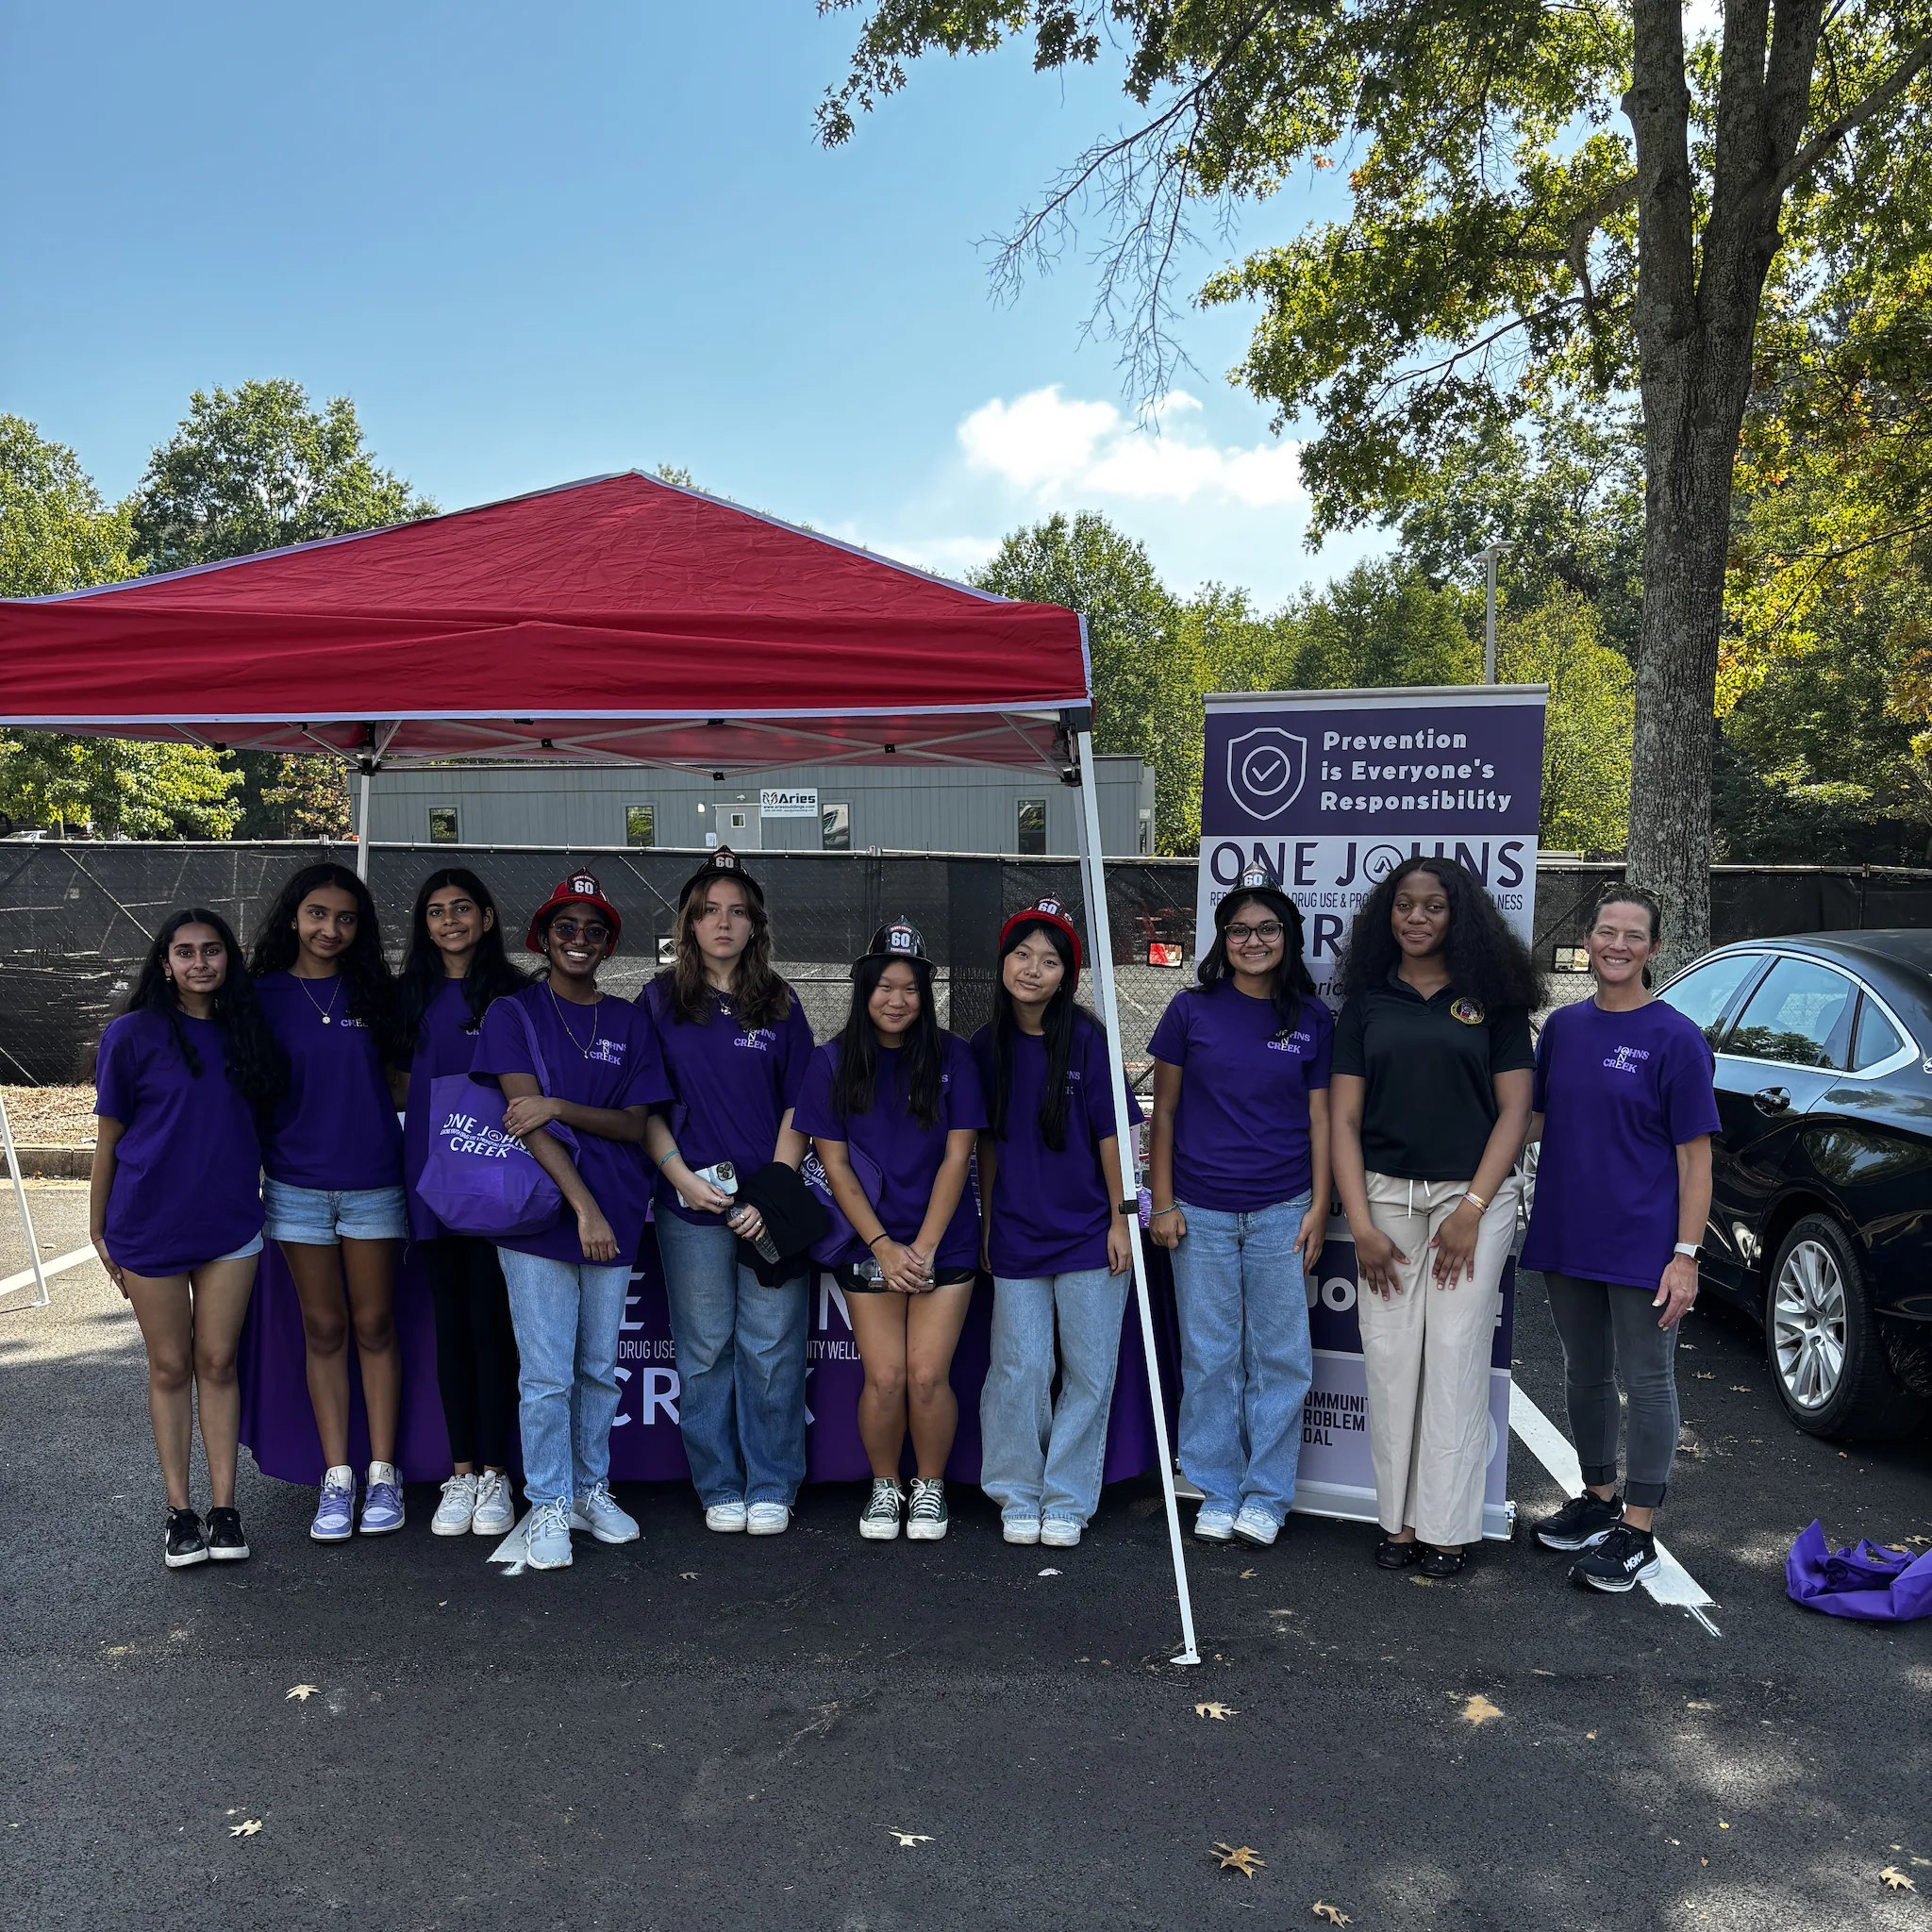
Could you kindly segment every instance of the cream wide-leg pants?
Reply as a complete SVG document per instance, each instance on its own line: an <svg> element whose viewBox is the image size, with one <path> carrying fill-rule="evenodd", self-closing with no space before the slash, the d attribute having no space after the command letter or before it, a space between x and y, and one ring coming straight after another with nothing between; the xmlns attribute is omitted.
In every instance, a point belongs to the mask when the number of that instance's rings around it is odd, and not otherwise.
<svg viewBox="0 0 1932 1932"><path fill-rule="evenodd" d="M1506 1178L1481 1217L1474 1255L1474 1279L1465 1272L1453 1288L1434 1283L1432 1240L1466 1193L1469 1182L1410 1180L1371 1172L1365 1174L1371 1219L1407 1259L1394 1265L1400 1290L1386 1299L1361 1285L1357 1305L1365 1362L1370 1441L1381 1526L1391 1535L1411 1524L1421 1541L1449 1548L1479 1541L1489 1440L1489 1378L1503 1266L1512 1247L1521 1181L1514 1173Z"/></svg>

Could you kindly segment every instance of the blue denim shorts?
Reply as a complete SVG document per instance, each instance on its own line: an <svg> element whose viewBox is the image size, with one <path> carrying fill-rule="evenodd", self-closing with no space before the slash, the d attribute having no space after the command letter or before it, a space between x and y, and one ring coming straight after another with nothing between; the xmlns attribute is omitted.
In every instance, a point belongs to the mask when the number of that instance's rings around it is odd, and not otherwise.
<svg viewBox="0 0 1932 1932"><path fill-rule="evenodd" d="M404 1240L408 1232L405 1192L401 1186L334 1191L282 1183L263 1174L262 1197L268 1239L299 1244L336 1245L344 1238L361 1240Z"/></svg>
<svg viewBox="0 0 1932 1932"><path fill-rule="evenodd" d="M225 1255L214 1258L221 1261L235 1260L256 1257L261 1253L264 1245L264 1236L258 1233L247 1243Z"/></svg>

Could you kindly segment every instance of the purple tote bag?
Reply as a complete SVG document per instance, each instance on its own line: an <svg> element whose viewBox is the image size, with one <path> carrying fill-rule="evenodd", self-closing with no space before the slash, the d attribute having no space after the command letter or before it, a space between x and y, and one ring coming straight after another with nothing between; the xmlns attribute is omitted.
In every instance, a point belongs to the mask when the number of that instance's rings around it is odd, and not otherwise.
<svg viewBox="0 0 1932 1932"><path fill-rule="evenodd" d="M1806 1607L1844 1618L1875 1622L1913 1620L1932 1616L1932 1550L1918 1557L1866 1541L1836 1552L1829 1551L1820 1522L1814 1521L1795 1541L1787 1562L1787 1595Z"/></svg>
<svg viewBox="0 0 1932 1932"><path fill-rule="evenodd" d="M825 1209L831 1222L827 1233L810 1249L811 1257L826 1268L835 1265L841 1252L857 1238L855 1229L833 1196L827 1176L815 1150L808 1152L800 1169L801 1178ZM875 1205L882 1189L882 1173L869 1156L848 1141L846 1155L856 1178L868 1200Z"/></svg>
<svg viewBox="0 0 1932 1932"><path fill-rule="evenodd" d="M416 1188L423 1202L454 1233L498 1241L523 1240L545 1232L558 1224L565 1206L560 1191L521 1141L486 1118L489 1091L467 1074L441 1076L431 1082L431 1126L427 1157ZM541 1089L549 1094L548 1074L528 1014L520 1003L511 1002L527 1040ZM571 1130L553 1121L545 1129L575 1158L578 1144Z"/></svg>

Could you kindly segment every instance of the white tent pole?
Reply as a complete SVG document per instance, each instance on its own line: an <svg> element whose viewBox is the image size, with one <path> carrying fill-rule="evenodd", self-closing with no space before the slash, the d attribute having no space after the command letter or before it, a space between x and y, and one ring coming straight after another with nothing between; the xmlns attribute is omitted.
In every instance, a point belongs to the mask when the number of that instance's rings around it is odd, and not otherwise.
<svg viewBox="0 0 1932 1932"><path fill-rule="evenodd" d="M1081 728L1076 738L1082 808L1079 821L1079 854L1093 951L1092 965L1112 1067L1124 1103L1132 1103L1125 1077L1124 1044L1114 988L1110 923L1108 907L1091 728ZM1199 1664L1170 1441L1156 1351L1156 1338L1139 1211L1126 1217L1145 1367L1182 1628L1183 1649L1171 1661L1179 1664ZM1118 1110L1123 1128L1119 1141L1131 1180L1131 1163L1124 1156L1132 1143L1125 1110Z"/></svg>
<svg viewBox="0 0 1932 1932"><path fill-rule="evenodd" d="M371 784L372 776L370 766L365 762L360 771L358 850L356 863L357 876L366 882L369 873Z"/></svg>
<svg viewBox="0 0 1932 1932"><path fill-rule="evenodd" d="M38 1292L33 1307L44 1307L50 1304L50 1294L40 1255L37 1235L32 1222L15 1144L3 1095L0 1095L0 1141L4 1141L5 1160L11 1181L25 1235L31 1270Z"/></svg>

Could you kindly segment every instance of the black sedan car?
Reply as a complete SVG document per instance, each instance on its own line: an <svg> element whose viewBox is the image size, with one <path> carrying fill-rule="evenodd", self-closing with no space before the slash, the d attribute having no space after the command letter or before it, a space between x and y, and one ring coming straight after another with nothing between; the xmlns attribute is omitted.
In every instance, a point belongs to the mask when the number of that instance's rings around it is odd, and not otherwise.
<svg viewBox="0 0 1932 1932"><path fill-rule="evenodd" d="M1659 995L1700 1026L1713 1046L1722 1131L1713 1143L1713 1200L1700 1261L1704 1283L1761 1324L1773 1380L1792 1421L1815 1435L1881 1437L1909 1433L1932 1416L1932 931L1851 931L1741 942L1707 954L1659 989Z"/></svg>

